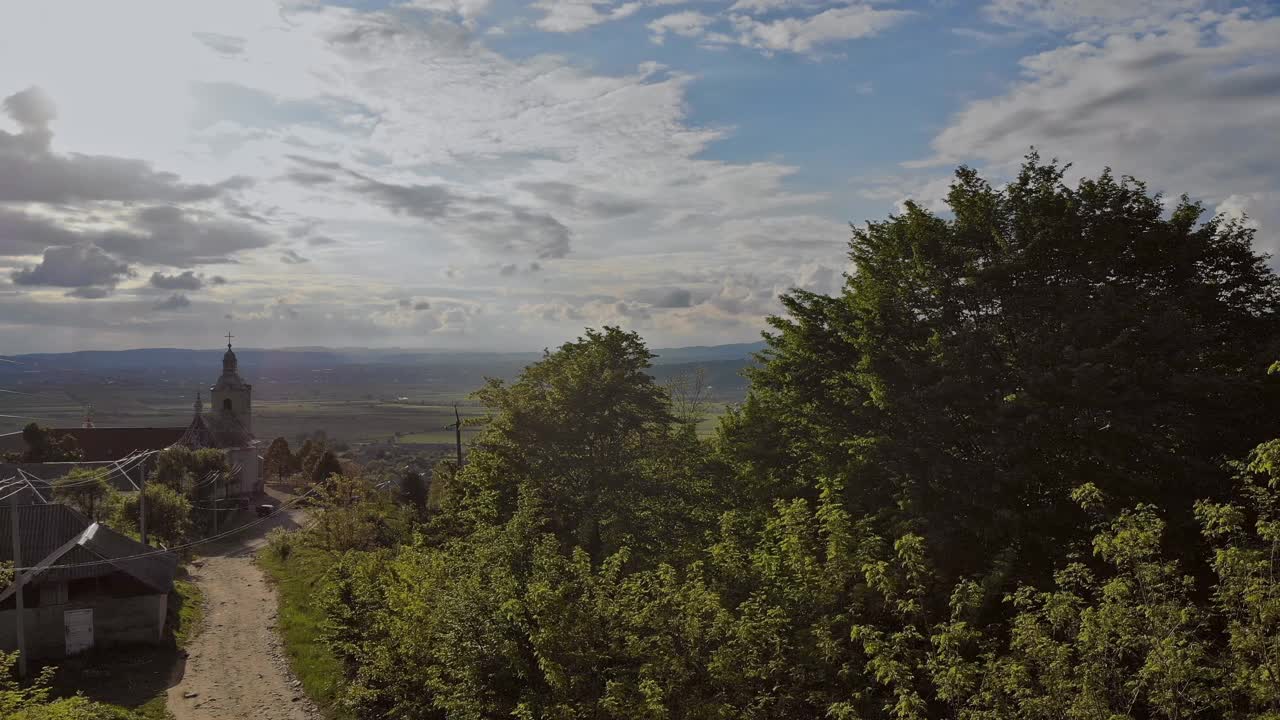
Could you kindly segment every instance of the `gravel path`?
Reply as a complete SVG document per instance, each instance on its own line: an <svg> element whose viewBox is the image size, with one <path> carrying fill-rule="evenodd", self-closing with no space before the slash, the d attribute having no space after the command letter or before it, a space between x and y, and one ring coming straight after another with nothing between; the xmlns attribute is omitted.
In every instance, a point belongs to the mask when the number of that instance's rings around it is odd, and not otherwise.
<svg viewBox="0 0 1280 720"><path fill-rule="evenodd" d="M241 538L234 546L192 564L193 577L205 595L204 626L189 647L182 680L168 690L167 707L177 720L251 719L256 720L308 720L321 717L288 670L286 657L276 630L277 603L274 590L251 556L263 544L266 525L294 525L294 519L282 514L272 522L255 528L252 537Z"/></svg>

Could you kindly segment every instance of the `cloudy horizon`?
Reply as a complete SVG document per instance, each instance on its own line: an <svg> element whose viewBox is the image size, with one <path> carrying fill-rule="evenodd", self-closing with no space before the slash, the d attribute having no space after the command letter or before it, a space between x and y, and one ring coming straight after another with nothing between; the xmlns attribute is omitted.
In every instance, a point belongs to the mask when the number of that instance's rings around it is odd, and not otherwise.
<svg viewBox="0 0 1280 720"><path fill-rule="evenodd" d="M655 348L754 341L789 287L835 293L841 283L850 224L885 218L908 198L938 210L955 165L970 164L996 182L1009 178L1031 145L1089 175L1109 166L1173 197L1186 192L1213 213L1250 216L1260 251L1273 253L1280 240L1280 20L1275 3L1196 0L992 0L978 4L922 0L541 0L521 5L500 0L132 2L124 5L54 0L3 6L7 35L0 62L0 353L215 345L228 327L246 347L347 346L520 351L548 346L605 323L639 331Z"/></svg>

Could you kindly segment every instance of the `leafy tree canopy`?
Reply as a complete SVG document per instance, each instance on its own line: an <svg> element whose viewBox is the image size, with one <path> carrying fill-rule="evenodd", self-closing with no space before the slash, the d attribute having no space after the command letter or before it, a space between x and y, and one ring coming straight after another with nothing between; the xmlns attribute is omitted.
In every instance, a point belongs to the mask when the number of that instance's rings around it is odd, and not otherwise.
<svg viewBox="0 0 1280 720"><path fill-rule="evenodd" d="M1277 353L1277 279L1253 251L1248 227L1204 215L1185 199L1168 209L1136 181L1104 175L1068 186L1065 167L1031 156L1013 183L998 189L962 167L950 194L951 217L917 208L854 231L849 253L856 266L839 296L788 293L743 407L727 415L711 445L691 432L702 399L694 392L668 394L646 374L650 356L637 336L612 327L592 332L548 354L511 383L492 382L477 394L493 413L462 469L442 466L439 512L410 532L381 532L383 495L348 478L325 487L332 527L306 534L328 556L316 592L325 644L347 671L342 707L360 717L489 718L1013 720L1280 718L1280 435L1276 382L1263 372Z"/></svg>
<svg viewBox="0 0 1280 720"><path fill-rule="evenodd" d="M773 330L743 411L727 422L721 435L731 460L762 497L816 497L821 477L839 477L852 509L926 534L947 552L952 577L979 571L991 561L1014 563L1021 573L1054 554L1062 543L1085 543L1084 519L1068 495L1079 483L1092 482L1120 503L1164 501L1181 510L1170 531L1181 537L1195 534L1188 509L1195 499L1221 497L1230 484L1221 463L1275 434L1279 397L1262 373L1277 351L1278 280L1252 248L1253 230L1239 222L1203 218L1202 207L1183 199L1169 210L1138 181L1104 175L1067 186L1064 165L1041 163L1033 153L1013 182L997 190L970 168L960 168L947 199L954 216L945 219L911 203L902 215L854 229L849 253L855 267L841 295L829 297L796 290L782 298L789 314L771 319Z"/></svg>
<svg viewBox="0 0 1280 720"><path fill-rule="evenodd" d="M21 452L7 454L7 459L12 462L32 463L76 461L82 459L83 455L73 437L69 435L59 435L33 421L23 428L22 433L25 449Z"/></svg>
<svg viewBox="0 0 1280 720"><path fill-rule="evenodd" d="M72 507L94 520L100 519L105 511L113 491L105 477L106 473L102 469L76 468L53 483L53 497L56 502L63 503Z"/></svg>

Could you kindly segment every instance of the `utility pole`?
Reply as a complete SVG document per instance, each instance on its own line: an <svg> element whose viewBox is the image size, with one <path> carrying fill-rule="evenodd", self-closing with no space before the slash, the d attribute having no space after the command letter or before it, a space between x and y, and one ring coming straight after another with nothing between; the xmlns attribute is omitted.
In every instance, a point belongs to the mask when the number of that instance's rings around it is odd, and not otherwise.
<svg viewBox="0 0 1280 720"><path fill-rule="evenodd" d="M139 516L140 540L144 545L148 545L146 499L145 495L146 489L146 462L145 458L139 466Z"/></svg>
<svg viewBox="0 0 1280 720"><path fill-rule="evenodd" d="M27 655L25 641L23 583L21 548L21 537L19 524L18 495L16 492L11 498L11 522L14 564L14 576L16 607L16 634L18 658L18 669L19 677L23 679L27 678Z"/></svg>
<svg viewBox="0 0 1280 720"><path fill-rule="evenodd" d="M456 446L456 452L458 469L461 470L463 462L463 455L461 435L461 421L457 403L454 403L455 417L456 422L454 423Z"/></svg>

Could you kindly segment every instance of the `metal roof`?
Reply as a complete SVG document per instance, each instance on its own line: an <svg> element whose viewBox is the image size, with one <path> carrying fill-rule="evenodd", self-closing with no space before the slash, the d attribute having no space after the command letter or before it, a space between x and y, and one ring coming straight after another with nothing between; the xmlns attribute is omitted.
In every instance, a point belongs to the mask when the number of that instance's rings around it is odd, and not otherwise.
<svg viewBox="0 0 1280 720"><path fill-rule="evenodd" d="M18 506L22 566L31 567L45 560L60 549L64 551L48 563L54 565L82 565L75 567L46 570L27 580L31 584L56 580L60 581L104 576L117 572L124 572L151 588L166 593L171 587L177 564L177 557L171 552L160 552L99 523L95 523L70 507L55 503ZM12 509L0 506L0 561L13 562L12 542L3 541L11 537ZM143 557L132 557L145 553L154 553Z"/></svg>

